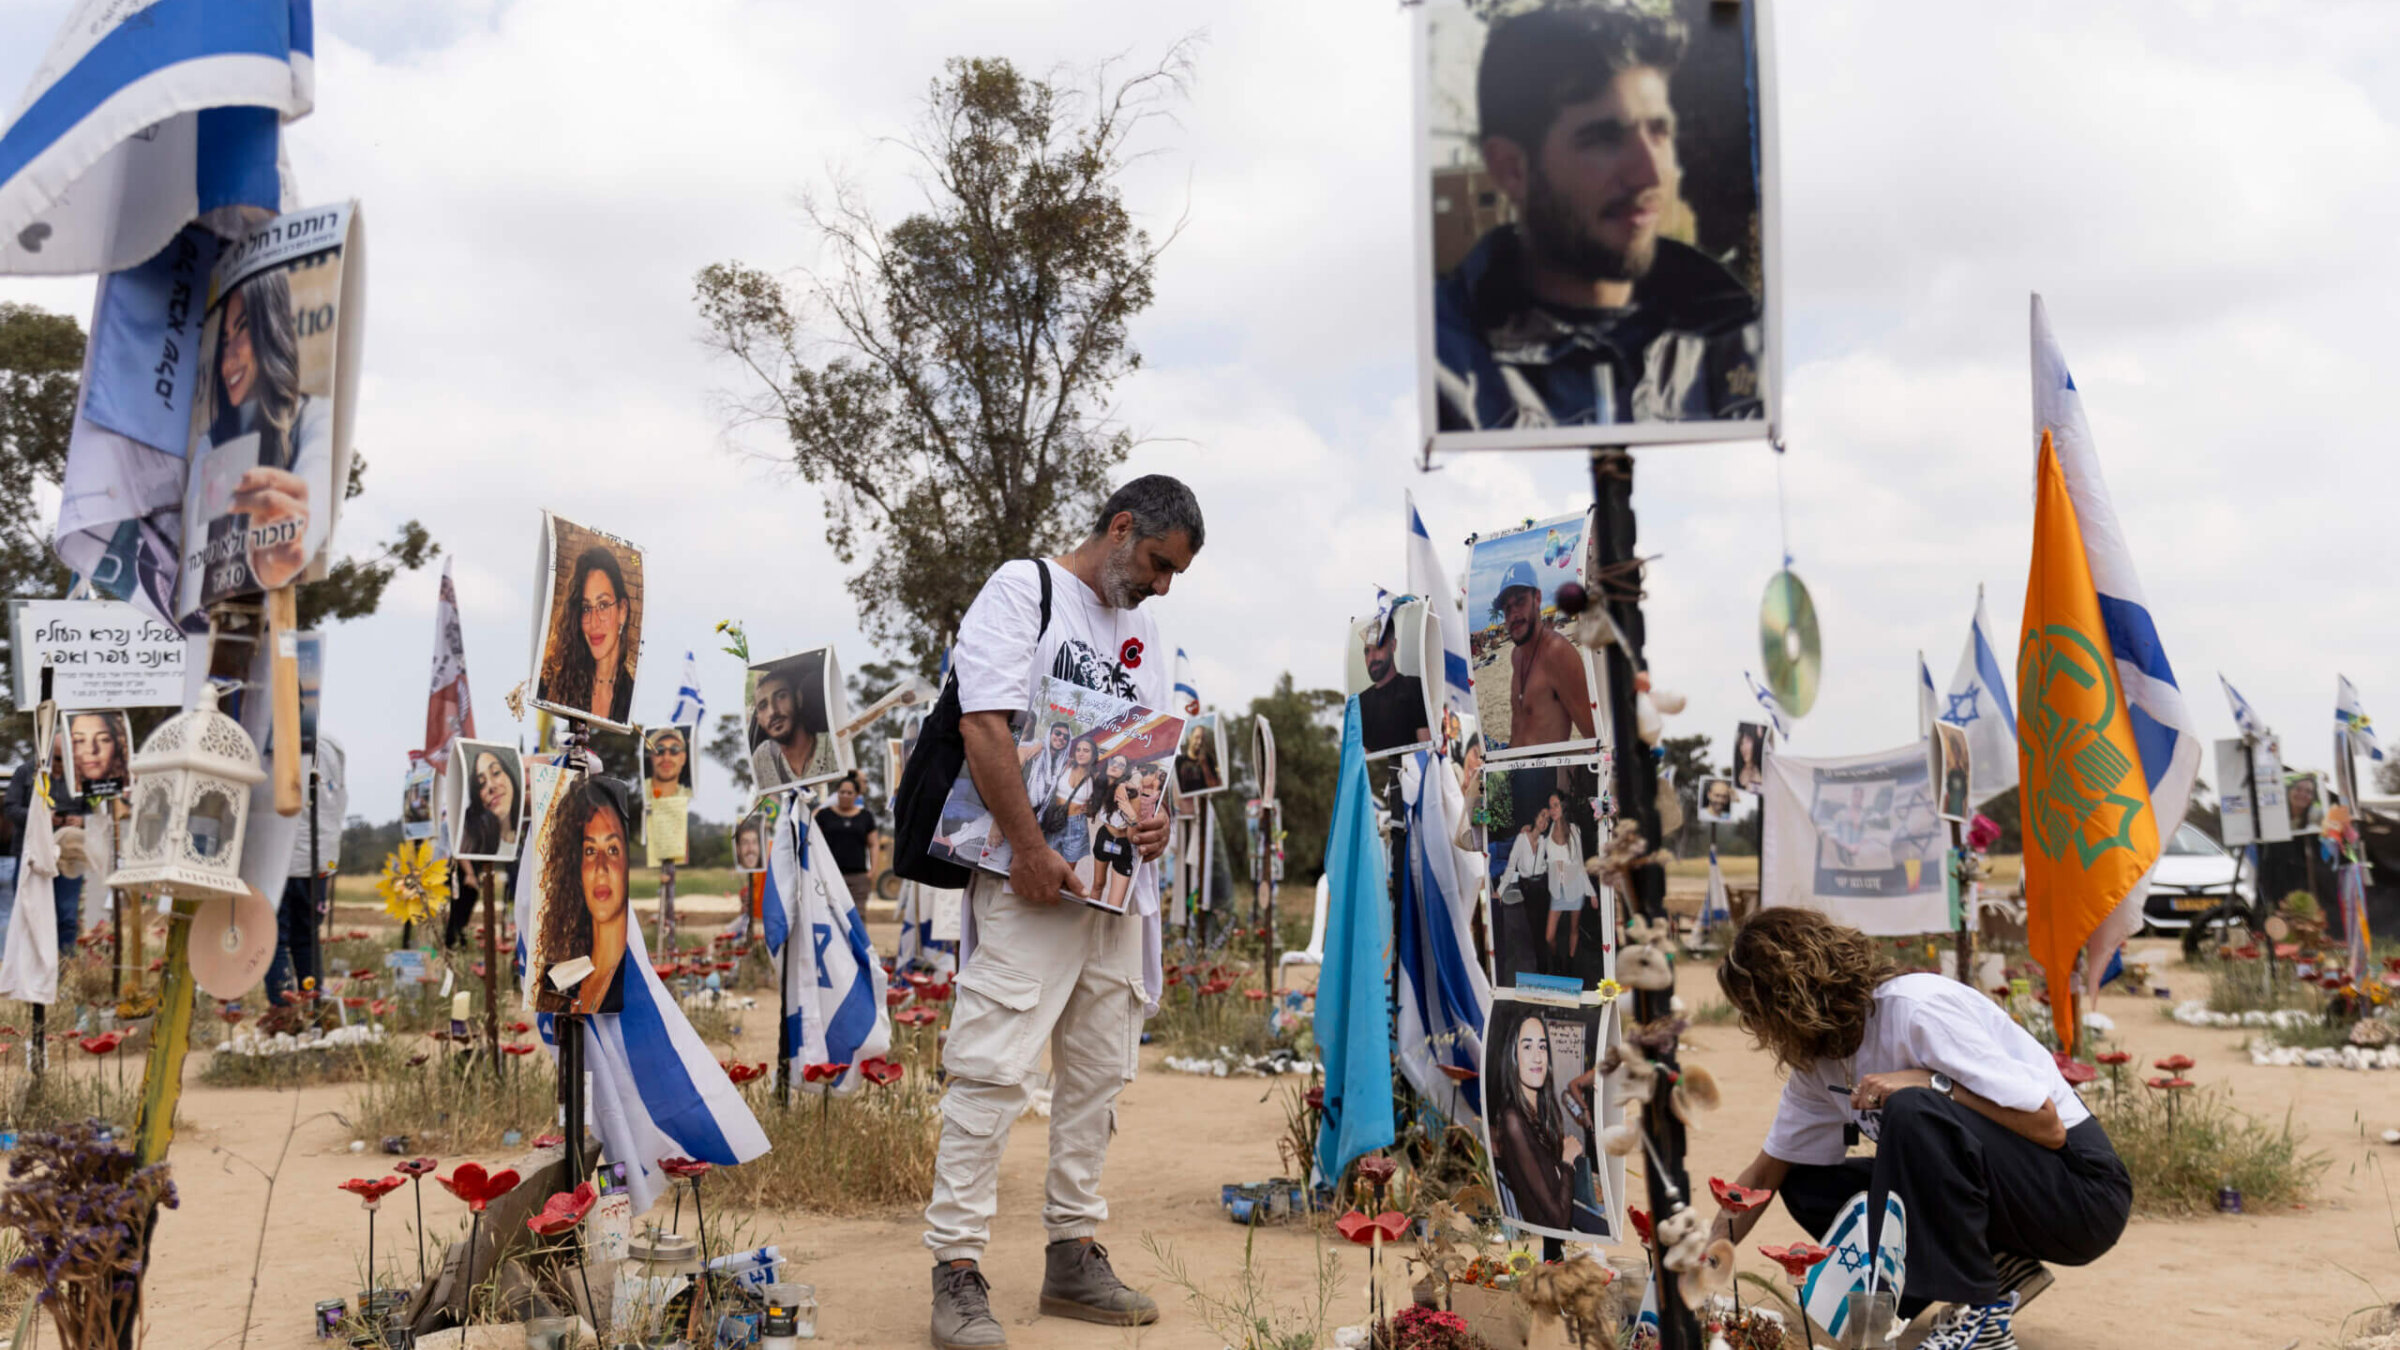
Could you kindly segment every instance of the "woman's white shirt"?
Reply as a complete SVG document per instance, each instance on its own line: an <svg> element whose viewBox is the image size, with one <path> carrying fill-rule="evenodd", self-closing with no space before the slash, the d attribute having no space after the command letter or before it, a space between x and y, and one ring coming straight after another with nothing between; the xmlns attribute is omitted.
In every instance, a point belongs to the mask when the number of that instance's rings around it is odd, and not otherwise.
<svg viewBox="0 0 2400 1350"><path fill-rule="evenodd" d="M1881 1113L1854 1111L1847 1095L1834 1093L1831 1084L1855 1085L1864 1076L1913 1070L1940 1071L1959 1086L2003 1108L2037 1112L2045 1100L2054 1104L2062 1125L2071 1128L2091 1115L2058 1070L2048 1051L1986 996L1940 974L1920 973L1897 976L1876 989L1859 1052L1848 1060L1823 1060L1788 1077L1763 1150L1789 1164L1837 1164L1847 1153L1843 1127L1856 1123L1868 1138L1876 1137Z"/></svg>

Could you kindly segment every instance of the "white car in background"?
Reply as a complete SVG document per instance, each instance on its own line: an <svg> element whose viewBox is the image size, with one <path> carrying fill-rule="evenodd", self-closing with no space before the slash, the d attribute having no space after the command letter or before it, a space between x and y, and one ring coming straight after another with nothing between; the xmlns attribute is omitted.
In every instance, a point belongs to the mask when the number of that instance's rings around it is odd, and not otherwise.
<svg viewBox="0 0 2400 1350"><path fill-rule="evenodd" d="M2202 916L2234 897L2248 905L2254 893L2254 878L2229 854L2195 825L2186 822L2168 842L2153 870L2150 890L2144 908L2145 923L2151 930L2181 933Z"/></svg>

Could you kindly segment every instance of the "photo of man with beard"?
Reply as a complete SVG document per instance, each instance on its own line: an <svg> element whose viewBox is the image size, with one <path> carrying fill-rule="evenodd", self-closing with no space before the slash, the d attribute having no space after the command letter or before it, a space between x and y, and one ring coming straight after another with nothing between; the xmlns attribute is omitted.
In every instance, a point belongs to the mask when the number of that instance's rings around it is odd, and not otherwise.
<svg viewBox="0 0 2400 1350"><path fill-rule="evenodd" d="M1673 5L1685 18L1623 6L1555 0L1479 23L1452 5L1430 23L1429 191L1434 262L1432 396L1438 432L1497 432L1652 422L1752 421L1766 417L1762 311L1757 291L1762 220L1741 13L1692 2ZM1463 71L1478 37L1470 96ZM1472 101L1472 126L1448 109Z"/></svg>
<svg viewBox="0 0 2400 1350"><path fill-rule="evenodd" d="M838 679L832 671L832 649L820 648L754 666L747 733L754 783L760 792L839 777L846 769L837 739L830 734L839 709L831 706Z"/></svg>
<svg viewBox="0 0 2400 1350"><path fill-rule="evenodd" d="M1422 636L1423 608L1422 604L1399 605L1379 619L1369 619L1355 631L1364 664L1351 667L1353 682L1363 673L1365 684L1351 688L1359 699L1363 748L1369 756L1405 749L1432 741L1424 682L1419 675L1402 674L1400 656L1405 635Z"/></svg>

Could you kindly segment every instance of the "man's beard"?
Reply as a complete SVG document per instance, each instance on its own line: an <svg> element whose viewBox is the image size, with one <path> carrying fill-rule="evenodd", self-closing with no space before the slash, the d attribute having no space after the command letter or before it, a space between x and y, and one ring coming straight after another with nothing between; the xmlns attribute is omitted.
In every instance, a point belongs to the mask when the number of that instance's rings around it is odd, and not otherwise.
<svg viewBox="0 0 2400 1350"><path fill-rule="evenodd" d="M1524 228L1543 262L1592 281L1637 281L1647 275L1655 258L1656 236L1638 237L1631 249L1619 252L1588 234L1571 206L1537 167L1530 176Z"/></svg>
<svg viewBox="0 0 2400 1350"><path fill-rule="evenodd" d="M1135 541L1129 541L1124 547L1110 554L1102 560L1099 571L1101 599L1110 608L1125 609L1137 608L1150 594L1149 589L1132 581L1132 556Z"/></svg>

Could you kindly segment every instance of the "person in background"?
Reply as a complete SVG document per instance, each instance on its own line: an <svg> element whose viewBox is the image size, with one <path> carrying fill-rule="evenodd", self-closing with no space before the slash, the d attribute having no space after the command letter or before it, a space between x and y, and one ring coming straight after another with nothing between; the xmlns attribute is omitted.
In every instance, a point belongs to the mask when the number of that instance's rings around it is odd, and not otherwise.
<svg viewBox="0 0 2400 1350"><path fill-rule="evenodd" d="M36 773L34 759L30 754L13 773L0 800L0 830L4 830L10 870L8 881L8 910L0 913L0 923L13 917L16 871L20 865L25 845L25 829L32 802ZM65 796L65 737L53 740L50 776L50 798L55 830L65 830L83 823L84 800ZM83 878L60 876L53 881L59 949L64 953L81 933L80 912Z"/></svg>
<svg viewBox="0 0 2400 1350"><path fill-rule="evenodd" d="M874 880L873 861L879 830L875 815L861 803L861 784L856 771L838 780L833 802L817 811L815 819L855 904L863 907L871 894Z"/></svg>
<svg viewBox="0 0 2400 1350"><path fill-rule="evenodd" d="M311 837L308 819L304 817L295 837L277 917L277 946L265 980L269 1004L282 1005L301 980L324 980L318 939L330 878L337 869L340 834L346 817L346 756L338 739L320 734L315 755L303 761L303 784L309 771L317 774L315 824L315 870L311 869Z"/></svg>

